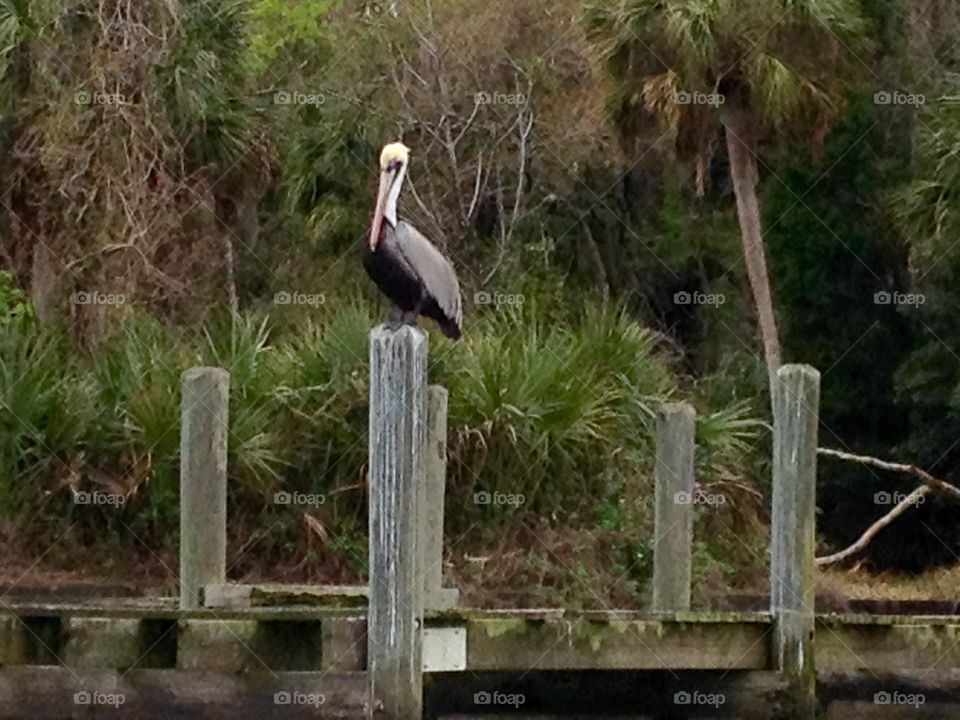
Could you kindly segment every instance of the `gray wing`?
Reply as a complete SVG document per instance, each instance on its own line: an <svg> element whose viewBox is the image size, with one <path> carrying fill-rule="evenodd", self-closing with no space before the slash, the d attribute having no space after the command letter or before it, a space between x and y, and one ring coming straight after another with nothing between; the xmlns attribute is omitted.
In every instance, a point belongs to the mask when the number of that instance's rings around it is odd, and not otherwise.
<svg viewBox="0 0 960 720"><path fill-rule="evenodd" d="M444 314L455 320L459 327L462 323L462 303L459 283L451 263L434 245L415 228L402 221L397 224L395 235L398 248L410 266L417 274L426 289L435 300Z"/></svg>

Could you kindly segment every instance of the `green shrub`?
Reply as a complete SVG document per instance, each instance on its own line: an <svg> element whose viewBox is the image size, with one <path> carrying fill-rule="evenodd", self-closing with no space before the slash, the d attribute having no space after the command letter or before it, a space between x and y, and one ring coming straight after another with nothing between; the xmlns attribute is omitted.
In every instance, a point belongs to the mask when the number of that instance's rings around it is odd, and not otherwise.
<svg viewBox="0 0 960 720"><path fill-rule="evenodd" d="M172 328L146 315L137 315L123 322L96 347L78 361L76 370L78 380L92 385L97 411L94 418L85 426L86 470L83 476L84 483L106 484L129 495L125 511L126 523L147 542L153 538L177 537L171 521L178 516L180 393L180 375L193 362L188 343Z"/></svg>
<svg viewBox="0 0 960 720"><path fill-rule="evenodd" d="M17 286L11 273L6 270L0 270L0 327L6 326L10 322L22 318L32 319L34 315L33 305L22 289Z"/></svg>
<svg viewBox="0 0 960 720"><path fill-rule="evenodd" d="M218 316L198 331L181 332L146 315L132 315L90 351L72 352L69 342L23 318L7 325L0 340L0 390L3 394L0 491L7 496L0 513L18 512L28 532L54 531L68 520L62 508L97 542L116 547L131 535L158 553L174 551L178 534L180 383L183 370L202 363L226 368L231 374L228 466L231 537L264 562L304 560L311 576L322 579L324 571L362 575L365 566L368 361L368 333L375 321L367 304L356 300L317 309L274 325L271 318L257 313ZM476 524L482 544L513 522L608 533L606 543L633 581L642 582L648 569L654 420L658 404L677 395L678 380L656 349L653 335L624 313L590 306L565 319L561 313L520 306L473 316L465 340L456 344L431 332L430 380L450 389L447 526L454 538ZM718 483L739 481L739 460L750 451L757 427L743 404L700 413L701 477ZM125 493L129 499L121 510L77 509L68 502L67 487ZM296 507L272 502L274 493L282 489L325 496L322 506ZM524 496L522 505L477 505L474 494L485 491ZM27 499L58 497L58 512L23 514ZM244 551L238 573L254 567Z"/></svg>
<svg viewBox="0 0 960 720"><path fill-rule="evenodd" d="M67 364L67 341L56 329L38 329L29 316L8 319L0 331L0 501L2 512L15 517L30 508L36 508L51 487L70 479L78 461L83 437L92 416L90 395L85 386L72 381Z"/></svg>
<svg viewBox="0 0 960 720"><path fill-rule="evenodd" d="M494 530L496 516L521 512L550 517L592 516L594 499L606 498L611 480L636 471L650 460L651 423L657 405L674 391L675 382L665 363L654 355L651 334L622 314L609 311L587 310L575 325L547 324L529 316L523 309L492 314L450 353L457 359L444 381L451 393L450 425L453 431L449 482L465 523L484 518ZM474 504L475 491L523 495L524 504L490 507Z"/></svg>

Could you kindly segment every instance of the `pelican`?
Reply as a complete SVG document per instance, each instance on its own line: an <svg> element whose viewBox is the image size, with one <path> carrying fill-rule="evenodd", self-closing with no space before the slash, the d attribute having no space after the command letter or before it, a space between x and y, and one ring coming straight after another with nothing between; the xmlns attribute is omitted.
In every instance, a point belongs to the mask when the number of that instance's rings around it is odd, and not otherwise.
<svg viewBox="0 0 960 720"><path fill-rule="evenodd" d="M414 325L420 315L434 319L444 334L455 340L461 337L462 305L459 283L451 263L434 245L415 228L397 218L397 203L408 167L409 149L400 142L387 144L381 152L379 189L371 227L364 254L364 267L379 289L393 304L392 319Z"/></svg>

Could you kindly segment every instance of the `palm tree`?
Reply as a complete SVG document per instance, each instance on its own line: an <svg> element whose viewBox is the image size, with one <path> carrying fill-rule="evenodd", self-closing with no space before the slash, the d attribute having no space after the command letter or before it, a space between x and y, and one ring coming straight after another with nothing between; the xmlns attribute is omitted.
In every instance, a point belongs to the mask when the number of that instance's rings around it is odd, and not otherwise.
<svg viewBox="0 0 960 720"><path fill-rule="evenodd" d="M757 193L759 145L768 136L793 133L796 138L807 138L815 150L823 145L829 127L861 62L857 55L867 48L867 25L858 0L596 0L587 12L588 30L614 82L613 111L620 119L640 113L656 116L675 132L677 150L696 159L697 191L702 194L708 177L711 142L722 124L741 231L744 257L771 381L782 359L763 240L761 211Z"/></svg>
<svg viewBox="0 0 960 720"><path fill-rule="evenodd" d="M23 46L27 42L29 33L35 32L29 14L27 0L0 0L0 93L0 113L5 115L9 110L13 97L23 84L26 68Z"/></svg>
<svg viewBox="0 0 960 720"><path fill-rule="evenodd" d="M952 75L953 87L947 88L945 94L931 103L933 107L927 114L919 131L915 149L916 178L894 197L894 211L899 224L908 239L915 263L924 275L935 268L937 262L953 249L960 226L960 164L956 161L960 153L960 76Z"/></svg>

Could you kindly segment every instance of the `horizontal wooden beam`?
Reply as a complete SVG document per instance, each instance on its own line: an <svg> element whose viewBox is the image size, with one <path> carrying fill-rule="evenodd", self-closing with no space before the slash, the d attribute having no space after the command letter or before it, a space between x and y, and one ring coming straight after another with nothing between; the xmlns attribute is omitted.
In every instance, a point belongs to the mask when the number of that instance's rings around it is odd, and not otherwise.
<svg viewBox="0 0 960 720"><path fill-rule="evenodd" d="M740 720L767 720L784 717L780 712L787 687L784 677L769 671L652 671L641 676L633 672L610 672L535 671L526 673L463 673L447 676L434 676L431 685L431 709L439 717L449 720L478 720L508 717L504 712L515 709L509 716L526 720L566 720L570 718L601 717L595 714L602 710L604 720L646 720L650 718L700 718Z"/></svg>
<svg viewBox="0 0 960 720"><path fill-rule="evenodd" d="M317 672L251 673L180 672L171 670L79 671L56 667L0 667L0 717L38 720L97 717L138 720L144 717L201 717L216 720L260 720L267 717L354 719L366 717L365 679L361 673L336 675ZM826 720L911 718L915 717L960 717L960 670L942 672L817 672L818 703ZM636 700L619 698L631 711L609 716L639 720L638 716L673 708L687 717L699 717L697 710L713 717L743 720L772 717L785 688L783 677L768 671L735 671L731 672L656 674L660 681L644 686ZM578 698L563 696L563 688L577 689L577 683L557 684L556 673L532 673L518 683L501 685L497 675L465 673L438 678L433 687L459 708L443 716L482 719L484 708L473 702L479 693L496 691L525 693L526 719L571 717L557 708ZM614 673L590 677L606 684L608 697L617 698L617 693L637 681L634 675ZM723 696L723 704L717 707L676 706L681 693ZM882 703L885 696L896 699L900 705ZM904 705L910 698L923 705ZM534 692L542 686L550 692Z"/></svg>
<svg viewBox="0 0 960 720"><path fill-rule="evenodd" d="M768 635L769 625L758 623L669 622L656 620L595 622L584 620L535 621L505 618L501 619L475 619L467 622L467 663L470 670L652 669L762 669L770 666Z"/></svg>
<svg viewBox="0 0 960 720"><path fill-rule="evenodd" d="M899 622L892 617L890 622L883 623L875 622L844 621L840 619L823 619L818 621L814 648L817 667L826 670L872 670L878 672L917 669L924 671L945 671L960 667L960 617L947 621L941 618L933 622Z"/></svg>
<svg viewBox="0 0 960 720"><path fill-rule="evenodd" d="M260 720L271 717L299 719L314 718L353 720L367 717L367 699L363 674L327 675L320 673L254 673L244 674L201 672L186 673L170 670L149 670L78 672L58 667L5 667L0 670L0 717L38 720L97 717L137 720L149 717L202 717L208 720Z"/></svg>
<svg viewBox="0 0 960 720"><path fill-rule="evenodd" d="M332 605L275 607L271 606L240 608L201 608L185 611L177 609L178 598L171 598L171 602L157 602L151 598L140 602L130 602L128 598L117 602L76 603L44 603L26 602L4 603L0 611L0 617L101 617L139 619L204 619L217 620L221 619L269 621L322 619L328 617L352 617L366 614L366 607L355 607Z"/></svg>
<svg viewBox="0 0 960 720"><path fill-rule="evenodd" d="M4 665L26 666L61 662L72 668L174 667L196 671L318 670L335 667L336 672L364 670L366 662L365 643L366 619L364 609L312 608L299 609L253 608L243 610L193 611L181 618L138 616L128 607L120 613L88 607L78 614L73 606L55 605L16 613L0 612L0 659ZM475 671L551 670L772 669L770 632L773 621L768 613L706 613L568 612L561 610L461 610L436 614L425 622L428 628L461 628L467 632L467 669ZM944 616L846 616L820 616L817 620L815 651L818 668L827 671L868 671L878 673L914 669L940 671L960 667L960 618Z"/></svg>
<svg viewBox="0 0 960 720"><path fill-rule="evenodd" d="M569 610L560 608L489 609L466 607L459 607L445 610L435 610L427 615L429 622L438 623L477 620L519 619L529 621L571 621L582 620L594 622L647 621L666 622L696 622L719 623L770 624L774 618L768 611L752 612L730 611L680 611L658 612L631 610Z"/></svg>
<svg viewBox="0 0 960 720"><path fill-rule="evenodd" d="M677 671L648 671L639 676L632 672L557 671L518 673L461 673L454 676L437 676L432 681L433 711L447 720L498 720L504 718L504 709L518 708L510 717L528 720L565 720L572 717L593 717L601 702L605 720L645 720L652 717L722 720L762 720L794 718L786 709L789 702L788 677L771 671ZM960 717L960 670L943 673L818 672L816 679L818 717L827 720L885 720L954 719Z"/></svg>
<svg viewBox="0 0 960 720"><path fill-rule="evenodd" d="M204 606L214 608L289 607L297 606L342 607L367 607L369 593L368 586L321 585L257 584L228 583L208 585L204 589Z"/></svg>
<svg viewBox="0 0 960 720"><path fill-rule="evenodd" d="M945 670L933 671L928 669L892 672L856 671L827 671L818 673L817 696L825 720L892 720L921 718L960 718L960 669L952 667Z"/></svg>

